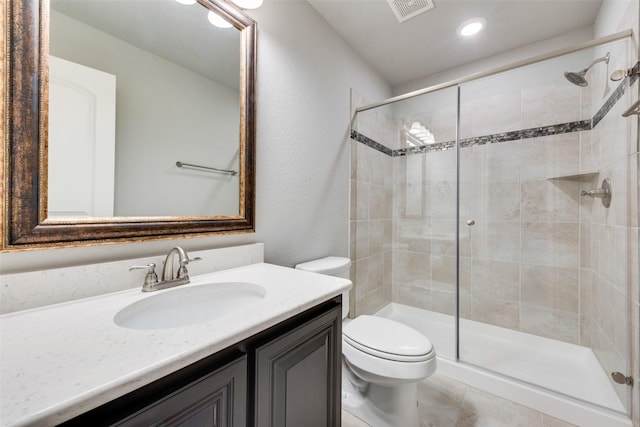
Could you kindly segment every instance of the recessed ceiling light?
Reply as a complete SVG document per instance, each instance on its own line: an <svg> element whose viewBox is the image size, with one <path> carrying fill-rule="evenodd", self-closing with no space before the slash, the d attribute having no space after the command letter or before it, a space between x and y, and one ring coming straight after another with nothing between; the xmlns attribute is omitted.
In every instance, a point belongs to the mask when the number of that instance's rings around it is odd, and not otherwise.
<svg viewBox="0 0 640 427"><path fill-rule="evenodd" d="M487 22L485 18L477 17L479 18L474 18L466 20L459 26L457 31L459 35L465 37L469 37L474 35L478 33L486 27Z"/></svg>

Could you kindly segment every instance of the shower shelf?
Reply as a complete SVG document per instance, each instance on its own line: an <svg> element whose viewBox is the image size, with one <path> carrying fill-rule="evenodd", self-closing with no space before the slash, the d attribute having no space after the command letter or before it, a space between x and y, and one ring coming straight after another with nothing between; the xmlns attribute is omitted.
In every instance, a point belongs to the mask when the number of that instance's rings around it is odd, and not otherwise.
<svg viewBox="0 0 640 427"><path fill-rule="evenodd" d="M570 174L559 175L546 178L549 179L563 179L578 180L582 180L586 181L591 179L597 176L599 172L597 171L585 171L587 172L568 173Z"/></svg>

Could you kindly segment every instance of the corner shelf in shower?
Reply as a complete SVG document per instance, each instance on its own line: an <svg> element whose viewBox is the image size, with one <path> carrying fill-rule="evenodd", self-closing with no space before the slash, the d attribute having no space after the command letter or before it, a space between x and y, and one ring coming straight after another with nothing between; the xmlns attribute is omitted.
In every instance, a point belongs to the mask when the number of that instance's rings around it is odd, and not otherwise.
<svg viewBox="0 0 640 427"><path fill-rule="evenodd" d="M560 179L577 180L586 181L590 180L598 175L599 171L587 171L583 172L571 173L567 174L548 177L547 179L551 180L552 179Z"/></svg>

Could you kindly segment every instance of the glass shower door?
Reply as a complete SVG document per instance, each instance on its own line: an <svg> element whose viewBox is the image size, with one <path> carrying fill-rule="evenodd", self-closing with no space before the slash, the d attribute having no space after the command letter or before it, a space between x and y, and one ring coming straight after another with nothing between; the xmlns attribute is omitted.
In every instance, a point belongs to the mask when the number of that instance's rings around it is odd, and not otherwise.
<svg viewBox="0 0 640 427"><path fill-rule="evenodd" d="M557 392L627 414L631 388L611 381L611 372L629 373L629 339L627 225L627 170L626 149L633 136L627 134L626 120L621 117L627 94L615 99L625 88L625 82L612 83L608 78L609 71L626 67L626 40L542 62L460 85L459 294L459 356L460 360ZM609 51L611 60L608 66L602 62L587 73L588 87L577 86L563 77L564 71L579 70ZM604 179L612 181L613 199L608 209L601 199L580 194L603 187Z"/></svg>
<svg viewBox="0 0 640 427"><path fill-rule="evenodd" d="M377 111L379 122L383 116L393 124L395 145L389 147L394 164L393 221L392 303L377 313L410 326L422 332L433 343L440 357L455 358L456 267L456 200L457 188L455 147L457 114L457 87L451 87L391 103ZM367 226L372 237L372 222Z"/></svg>

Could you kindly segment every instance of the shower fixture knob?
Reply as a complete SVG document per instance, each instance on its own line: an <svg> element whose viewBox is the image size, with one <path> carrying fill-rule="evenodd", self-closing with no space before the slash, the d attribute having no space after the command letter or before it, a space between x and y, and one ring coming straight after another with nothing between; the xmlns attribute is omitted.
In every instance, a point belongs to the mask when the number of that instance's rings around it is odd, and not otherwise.
<svg viewBox="0 0 640 427"><path fill-rule="evenodd" d="M611 81L617 81L621 80L626 77L631 75L632 73L632 69L626 69L622 70L615 70L615 71L611 73L610 78Z"/></svg>
<svg viewBox="0 0 640 427"><path fill-rule="evenodd" d="M581 191L581 196L587 196L595 198L600 198L603 206L607 208L610 206L612 197L611 182L609 178L607 178L602 181L601 188L594 189L590 190L585 190Z"/></svg>
<svg viewBox="0 0 640 427"><path fill-rule="evenodd" d="M633 386L633 377L629 376L625 376L625 375L619 372L612 372L611 375L612 378L616 383L626 385Z"/></svg>

